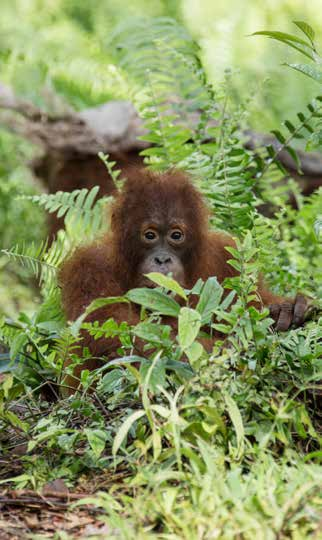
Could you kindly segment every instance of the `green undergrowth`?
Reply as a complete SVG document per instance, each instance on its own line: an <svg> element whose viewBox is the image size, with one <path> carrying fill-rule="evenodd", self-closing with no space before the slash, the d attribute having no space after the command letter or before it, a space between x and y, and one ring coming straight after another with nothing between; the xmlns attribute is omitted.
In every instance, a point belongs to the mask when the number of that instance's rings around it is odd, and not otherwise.
<svg viewBox="0 0 322 540"><path fill-rule="evenodd" d="M214 538L318 538L321 516L321 318L319 314L322 276L321 234L322 196L321 190L303 199L294 180L287 177L278 160L279 151L268 145L253 152L245 149L243 132L248 112L234 107L229 98L229 79L215 89L208 84L196 46L184 29L168 18L160 18L143 33L141 25L121 26L111 38L120 78L130 72L136 82L129 97L133 99L150 131L146 138L155 145L143 152L148 166L160 172L174 166L187 171L208 200L211 227L230 232L236 239L236 249L229 248L230 263L241 275L219 284L215 275L203 283L200 279L191 291L185 290L171 278L155 274L148 275L157 288L132 289L122 298L98 298L76 322L64 321L56 272L65 257L84 237L89 241L107 227L103 201L94 202L96 191L78 190L70 194L31 195L19 200L43 207L64 217L65 229L49 247L45 241L5 248L2 254L39 278L43 302L33 315L22 313L16 318L2 317L0 335L5 347L1 354L0 405L1 482L9 488L41 488L47 482L61 477L71 490L87 476L97 488L94 495L78 504L95 504L110 527L109 538L209 539ZM248 304L257 297L257 282L262 272L274 291L293 296L298 289L312 298L312 309L304 326L284 333L275 332L267 309L260 311ZM83 369L77 393L64 399L65 375L90 355L86 348L81 358L75 347L82 329L91 333L95 339L119 336L118 358L91 372ZM275 133L283 149L298 163L292 140L299 137L309 144L320 128L321 100L319 96L298 114L298 126L287 123ZM129 301L141 307L141 322L135 326L109 319L102 324L85 322L86 315L101 306ZM175 337L161 316L178 318L178 331ZM208 353L199 338L221 334ZM101 156L119 186L118 173L107 156ZM258 209L264 204L270 204L270 217L263 217ZM290 193L297 199L296 209L290 203ZM137 352L136 343L138 339L146 345ZM67 357L73 361L69 368L63 367Z"/></svg>

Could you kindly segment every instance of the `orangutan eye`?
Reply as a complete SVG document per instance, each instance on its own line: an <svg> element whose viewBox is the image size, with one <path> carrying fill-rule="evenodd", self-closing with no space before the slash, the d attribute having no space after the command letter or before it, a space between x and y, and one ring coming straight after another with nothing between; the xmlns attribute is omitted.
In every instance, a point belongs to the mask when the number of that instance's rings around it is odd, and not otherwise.
<svg viewBox="0 0 322 540"><path fill-rule="evenodd" d="M176 241L174 242L179 242L183 241L184 237L184 234L179 230L175 230L171 232L170 236L171 240Z"/></svg>
<svg viewBox="0 0 322 540"><path fill-rule="evenodd" d="M145 240L149 241L153 241L156 240L157 236L157 235L154 231L150 230L149 230L145 232L144 235Z"/></svg>

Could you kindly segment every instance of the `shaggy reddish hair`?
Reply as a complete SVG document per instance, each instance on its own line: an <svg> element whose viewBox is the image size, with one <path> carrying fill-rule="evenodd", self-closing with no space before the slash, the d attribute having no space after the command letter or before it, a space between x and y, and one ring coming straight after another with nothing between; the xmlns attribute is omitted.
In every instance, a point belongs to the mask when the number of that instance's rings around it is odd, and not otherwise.
<svg viewBox="0 0 322 540"><path fill-rule="evenodd" d="M186 230L186 241L188 246L183 262L188 280L190 281L197 264L205 250L207 226L209 213L201 195L198 191L183 173L172 170L165 173L154 173L146 169L142 171L134 171L116 198L112 207L111 218L111 234L106 241L113 245L113 258L116 270L125 289L132 287L136 269L142 256L142 250L138 237L138 233L143 222L157 219L162 223L168 223L173 216L187 225Z"/></svg>
<svg viewBox="0 0 322 540"><path fill-rule="evenodd" d="M132 170L122 190L118 193L112 206L110 233L91 245L79 248L63 265L59 278L62 289L62 297L66 316L72 320L78 317L93 300L99 297L119 296L137 285L138 269L145 255L140 236L142 224L156 219L166 225L173 218L182 221L185 231L185 249L181 257L184 273L184 286L191 288L200 277L204 280L215 275L220 283L228 276L236 275L237 271L227 262L232 257L224 247L236 245L230 236L208 230L208 211L201 195L185 174L173 170L160 174L145 170ZM262 286L261 281L258 290L260 297L256 305L270 305L273 318L277 321L277 328L286 330L292 324L299 324L303 322L306 304L304 297L298 296L294 301L275 296ZM75 369L74 376L66 378L68 386L76 388L81 369L94 369L99 363L94 357L107 356L112 359L120 345L118 338L94 340L89 334L84 332L80 346L88 347L93 357ZM134 325L140 321L140 310L138 306L119 303L98 309L87 317L87 321L98 321L102 323L112 316L117 322L126 321ZM177 319L166 320L176 331ZM208 343L208 350L212 345L213 337ZM135 345L140 348L139 339ZM143 347L140 354L144 354Z"/></svg>

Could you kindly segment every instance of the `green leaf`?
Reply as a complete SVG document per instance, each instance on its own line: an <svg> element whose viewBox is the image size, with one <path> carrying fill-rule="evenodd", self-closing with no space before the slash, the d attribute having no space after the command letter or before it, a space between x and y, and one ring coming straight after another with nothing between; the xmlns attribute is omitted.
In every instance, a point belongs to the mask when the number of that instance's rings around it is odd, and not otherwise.
<svg viewBox="0 0 322 540"><path fill-rule="evenodd" d="M284 144L286 141L285 137L282 134L279 130L271 130L271 133L273 133L277 139L281 144Z"/></svg>
<svg viewBox="0 0 322 540"><path fill-rule="evenodd" d="M171 414L171 409L169 409L161 405L155 404L153 405L151 405L151 409L164 418L169 418L169 417Z"/></svg>
<svg viewBox="0 0 322 540"><path fill-rule="evenodd" d="M127 299L125 297L121 296L118 296L114 297L108 297L98 298L91 302L87 308L86 309L86 313L87 315L100 308L117 303L127 303Z"/></svg>
<svg viewBox="0 0 322 540"><path fill-rule="evenodd" d="M22 474L17 476L9 478L6 478L2 480L0 480L0 484L8 483L11 482L16 484L20 484L20 488L24 487L31 481L32 477L30 474Z"/></svg>
<svg viewBox="0 0 322 540"><path fill-rule="evenodd" d="M319 216L316 220L314 224L314 231L317 239L320 240L322 239L322 216Z"/></svg>
<svg viewBox="0 0 322 540"><path fill-rule="evenodd" d="M322 69L309 64L296 64L286 63L284 64L300 72L316 81L320 83L322 83Z"/></svg>
<svg viewBox="0 0 322 540"><path fill-rule="evenodd" d="M158 386L164 387L166 384L166 374L165 370L166 366L164 359L158 358L154 364L153 368L151 371L147 385L148 390L155 394L159 393ZM142 360L140 366L140 371L141 379L144 383L147 381L147 377L149 370L152 365L150 361L146 361Z"/></svg>
<svg viewBox="0 0 322 540"><path fill-rule="evenodd" d="M171 345L170 335L171 331L171 327L166 325L156 324L145 321L136 325L133 329L133 334L139 338L151 343L160 345L167 346Z"/></svg>
<svg viewBox="0 0 322 540"><path fill-rule="evenodd" d="M231 330L231 327L232 326L219 323L215 323L217 324L213 324L212 327L219 332L224 334L228 334Z"/></svg>
<svg viewBox="0 0 322 540"><path fill-rule="evenodd" d="M96 458L99 458L103 451L104 451L107 438L107 432L100 429L85 429L84 432L86 436L90 446Z"/></svg>
<svg viewBox="0 0 322 540"><path fill-rule="evenodd" d="M219 283L216 277L210 277L203 286L199 301L195 309L201 314L201 320L202 324L206 324L211 320L214 310L218 307L222 297L223 293L223 288Z"/></svg>
<svg viewBox="0 0 322 540"><path fill-rule="evenodd" d="M108 297L100 298L96 299L89 304L82 315L81 315L70 325L70 330L73 336L77 336L79 332L81 326L83 322L89 314L99 309L108 305L112 305L116 303L126 303L129 301L123 296L116 297Z"/></svg>
<svg viewBox="0 0 322 540"><path fill-rule="evenodd" d="M164 288L177 294L182 298L187 301L187 297L184 290L183 289L173 278L166 276L163 274L155 272L152 272L146 275L151 281Z"/></svg>
<svg viewBox="0 0 322 540"><path fill-rule="evenodd" d="M12 388L13 384L13 376L9 374L9 375L6 376L2 385L2 386L4 393L4 397L7 398L8 398L9 394L9 390Z"/></svg>
<svg viewBox="0 0 322 540"><path fill-rule="evenodd" d="M236 291L232 290L225 298L221 304L220 307L220 309L225 311L230 305L233 301L236 295Z"/></svg>
<svg viewBox="0 0 322 540"><path fill-rule="evenodd" d="M243 422L240 411L236 403L232 397L227 393L223 391L223 395L227 408L229 415L234 427L236 433L237 441L237 453L236 458L239 459L241 458L244 450L244 440L245 434L244 429Z"/></svg>
<svg viewBox="0 0 322 540"><path fill-rule="evenodd" d="M291 146L287 145L286 147L285 145L285 149L289 154L294 161L295 164L298 172L302 171L301 170L301 163L297 153Z"/></svg>
<svg viewBox="0 0 322 540"><path fill-rule="evenodd" d="M146 308L154 312L156 312L162 315L166 315L176 317L178 316L180 309L179 304L172 298L168 296L159 290L155 289L143 288L131 289L126 295L126 298L132 302L141 305Z"/></svg>
<svg viewBox="0 0 322 540"><path fill-rule="evenodd" d="M314 60L314 57L310 50L314 51L314 49L310 43L301 39L294 35L282 32L276 31L259 31L252 34L253 35L263 35L284 43L289 46L297 50L312 60Z"/></svg>
<svg viewBox="0 0 322 540"><path fill-rule="evenodd" d="M295 134L294 133L296 130L295 126L288 120L285 120L284 123L287 128L291 134Z"/></svg>
<svg viewBox="0 0 322 540"><path fill-rule="evenodd" d="M10 411L6 411L2 413L0 410L0 417L5 419L7 421L13 426L20 429L24 432L26 433L30 432L30 424L26 422L21 420L14 412Z"/></svg>
<svg viewBox="0 0 322 540"><path fill-rule="evenodd" d="M118 431L115 437L112 448L112 453L115 457L120 447L127 435L132 426L137 420L141 418L146 414L145 410L138 410L133 413L127 418Z"/></svg>
<svg viewBox="0 0 322 540"><path fill-rule="evenodd" d="M124 373L122 369L115 368L110 371L103 376L99 384L100 391L103 393L111 393L115 392L119 389L123 376L124 378Z"/></svg>
<svg viewBox="0 0 322 540"><path fill-rule="evenodd" d="M28 336L24 333L18 333L14 338L11 344L10 349L10 356L11 360L15 360L18 354L22 352L23 349L28 342Z"/></svg>
<svg viewBox="0 0 322 540"><path fill-rule="evenodd" d="M182 307L180 311L178 323L178 340L180 347L184 350L190 347L195 340L198 335L201 325L201 316L199 312L190 308Z"/></svg>
<svg viewBox="0 0 322 540"><path fill-rule="evenodd" d="M182 361L177 361L172 359L168 359L166 365L166 369L173 372L180 378L186 381L190 380L193 376L194 372L192 368L189 364Z"/></svg>
<svg viewBox="0 0 322 540"><path fill-rule="evenodd" d="M314 43L315 33L313 29L310 25L303 21L293 21L296 26L308 37L311 43L313 48L314 48Z"/></svg>
<svg viewBox="0 0 322 540"><path fill-rule="evenodd" d="M204 350L202 346L198 341L194 341L190 346L191 347L186 348L185 351L189 360L190 364L191 363L193 367L194 365L201 356Z"/></svg>
<svg viewBox="0 0 322 540"><path fill-rule="evenodd" d="M259 35L263 35L271 38L285 43L288 44L289 41L293 42L310 47L312 50L312 46L306 41L292 34L287 33L279 31L258 31L254 33L253 32L252 36Z"/></svg>

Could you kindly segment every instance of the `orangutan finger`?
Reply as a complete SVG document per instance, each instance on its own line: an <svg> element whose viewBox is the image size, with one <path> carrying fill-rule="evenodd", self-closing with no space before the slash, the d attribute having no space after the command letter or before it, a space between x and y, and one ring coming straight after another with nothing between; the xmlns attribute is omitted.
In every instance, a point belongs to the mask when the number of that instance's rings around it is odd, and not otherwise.
<svg viewBox="0 0 322 540"><path fill-rule="evenodd" d="M274 320L275 323L277 323L280 313L280 305L278 304L273 304L269 306L270 317Z"/></svg>
<svg viewBox="0 0 322 540"><path fill-rule="evenodd" d="M295 301L293 319L293 325L296 327L303 325L305 319L305 315L308 308L308 303L307 298L300 294L299 293L296 297Z"/></svg>
<svg viewBox="0 0 322 540"><path fill-rule="evenodd" d="M293 315L293 304L289 303L284 303L280 305L281 311L280 309L280 314L277 322L276 329L279 331L284 331L288 330L292 323Z"/></svg>

